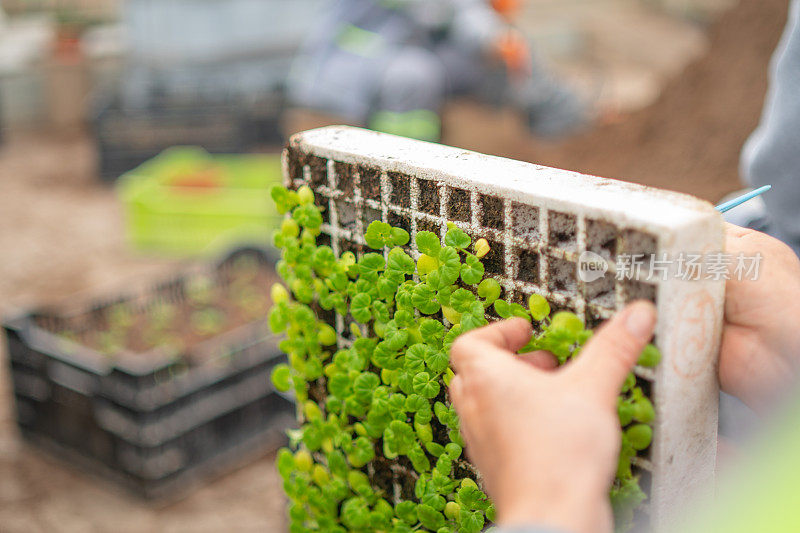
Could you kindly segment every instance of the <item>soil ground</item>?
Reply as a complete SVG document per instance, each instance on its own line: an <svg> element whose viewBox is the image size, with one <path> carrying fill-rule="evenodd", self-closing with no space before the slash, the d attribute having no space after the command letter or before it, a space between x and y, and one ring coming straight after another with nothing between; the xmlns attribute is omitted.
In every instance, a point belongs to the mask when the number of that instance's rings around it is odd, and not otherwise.
<svg viewBox="0 0 800 533"><path fill-rule="evenodd" d="M758 124L767 84L767 64L785 26L788 0L741 0L737 7L723 14L711 27L709 51L667 84L660 96L652 105L627 115L619 115L609 122L565 142L556 144L535 141L526 135L519 121L508 115L498 117L487 110L472 106L462 106L457 112L449 113L445 125L449 143L546 165L684 192L715 202L725 194L741 187L738 169L740 150L749 135Z"/></svg>
<svg viewBox="0 0 800 533"><path fill-rule="evenodd" d="M765 92L767 63L785 21L788 0L741 0L739 6L724 14L711 28L708 52L680 74L674 72L660 97L648 108L616 116L614 120L560 145L532 140L513 116L468 103L454 104L446 115L447 142L485 152L688 192L713 201L739 186L737 170L739 149L756 124ZM7 139L0 155L0 315L11 313L15 308L62 299L89 288L95 293L139 283L146 284L180 267L176 260L138 256L125 247L120 208L111 189L94 184L93 150L88 138L61 139L39 135ZM0 528L2 532L280 531L285 529L279 481L270 456L199 489L182 501L159 509L136 501L105 483L69 468L21 442L14 427L5 356L0 352ZM644 34L653 28L635 28Z"/></svg>

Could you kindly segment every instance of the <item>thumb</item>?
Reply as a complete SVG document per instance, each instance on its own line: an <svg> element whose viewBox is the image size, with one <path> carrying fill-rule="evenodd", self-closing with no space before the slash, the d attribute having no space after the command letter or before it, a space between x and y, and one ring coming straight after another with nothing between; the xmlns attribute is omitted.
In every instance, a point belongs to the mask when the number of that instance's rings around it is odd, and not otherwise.
<svg viewBox="0 0 800 533"><path fill-rule="evenodd" d="M613 401L619 393L626 377L636 363L642 351L652 337L656 321L656 309L650 302L640 301L629 305L599 329L582 351L569 370L574 374L581 375L604 400Z"/></svg>

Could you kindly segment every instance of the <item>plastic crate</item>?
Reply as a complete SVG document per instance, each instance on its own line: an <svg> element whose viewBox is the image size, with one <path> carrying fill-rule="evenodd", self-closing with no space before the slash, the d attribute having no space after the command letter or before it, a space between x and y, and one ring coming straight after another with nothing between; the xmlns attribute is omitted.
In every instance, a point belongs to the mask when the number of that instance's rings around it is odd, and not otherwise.
<svg viewBox="0 0 800 533"><path fill-rule="evenodd" d="M216 254L238 244L269 246L272 230L281 222L268 193L271 186L280 182L281 163L279 155L210 155L200 148L179 147L170 149L121 178L117 188L125 207L127 232L130 243L138 249L173 254Z"/></svg>
<svg viewBox="0 0 800 533"><path fill-rule="evenodd" d="M244 153L260 145L281 145L283 141L280 124L283 105L280 93L266 95L257 101L246 104L237 99L213 102L193 97L179 98L150 97L143 107L126 107L121 104L119 98L113 95L100 96L96 101L93 122L93 131L98 150L98 172L103 181L112 182L170 147L190 145L201 147L211 153L220 154Z"/></svg>
<svg viewBox="0 0 800 533"><path fill-rule="evenodd" d="M636 524L646 530L672 530L674 512L697 495L697 490L714 486L719 392L716 371L723 309L725 280L709 277L686 279L679 277L679 257L685 253L720 254L723 249L723 219L710 203L682 194L515 161L340 125L294 135L284 155L285 184L294 189L306 184L313 189L324 220L318 242L330 245L336 255L348 250L360 256L368 251L363 235L370 221L379 220L406 229L411 236L408 252L418 258L414 236L420 231L435 231L443 240L450 222L475 238L487 238L493 250L484 260L487 275L499 281L509 299L523 305L534 292L545 297L554 310L572 310L592 329L633 300L646 299L657 305L658 319L654 341L663 357L657 369L635 367L636 382L650 394L657 412L652 445L634 459L634 467L649 501L638 509ZM620 277L624 265L615 262L623 257L671 258L663 275L642 268ZM332 313L340 347L349 346L349 317ZM585 265L600 260L609 268L605 275L591 280L581 274ZM398 465L397 483L402 480L402 465Z"/></svg>
<svg viewBox="0 0 800 533"><path fill-rule="evenodd" d="M285 430L294 423L293 402L274 391L268 377L272 367L285 360L262 320L196 345L195 352L213 355L201 365L191 367L183 373L176 375L176 359L167 355L144 358L133 353L113 360L57 336L53 331L75 314L68 311L33 311L4 322L18 424L25 437L75 465L109 477L145 498L173 498L191 487L198 479L222 472L285 444ZM101 312L106 307L124 300L145 307L163 298L172 301L182 298L182 277L136 295L77 308L78 313Z"/></svg>

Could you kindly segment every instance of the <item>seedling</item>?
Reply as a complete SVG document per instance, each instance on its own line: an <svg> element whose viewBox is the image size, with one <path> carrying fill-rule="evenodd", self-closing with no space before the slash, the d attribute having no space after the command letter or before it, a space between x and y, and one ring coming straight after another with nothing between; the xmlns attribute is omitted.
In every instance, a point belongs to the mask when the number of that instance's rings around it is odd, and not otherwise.
<svg viewBox="0 0 800 533"><path fill-rule="evenodd" d="M197 274L187 279L184 287L187 297L195 306L204 306L210 304L213 300L215 296L215 291L216 285L211 276L204 274Z"/></svg>
<svg viewBox="0 0 800 533"><path fill-rule="evenodd" d="M442 455L447 444L458 445L457 421L451 418L446 393L451 373L429 365L422 344L441 354L459 331L507 316L528 316L537 333L530 346L550 349L564 362L575 355L597 326L634 298L656 303L659 316L654 343L662 350L646 350L622 392L619 411L625 430L640 423L653 428L650 445L643 450L641 430L632 431L620 461L620 477L611 490L621 527L644 492L648 502L637 507L636 522L644 527L667 528L670 509L682 504L693 485L708 484L713 477L718 389L714 361L722 312L724 280L680 280L674 266L658 277L636 272L625 274L623 256L676 259L683 252L717 253L723 251L722 219L712 206L690 197L351 128L332 127L295 135L284 154L285 188L272 191L280 212L287 213L277 244L287 247L278 269L288 285L273 290L272 326L289 334L283 346L292 366L275 376L299 392L303 428L293 435L297 446L311 455L310 489L293 474L285 454L281 469L290 472L287 489L295 501L289 512L296 530L376 529L363 524L363 510L375 518L390 506L389 526L397 530L438 527L440 513L447 529L476 527L464 512L479 513L451 495L447 479L472 479L476 474L462 456L451 461L450 477ZM372 440L374 457L349 451L351 444L361 437ZM375 381L371 376L355 387L355 379L366 371L380 378L367 406L363 396ZM323 493L341 503L320 501L315 489L326 479L330 480ZM406 427L410 425L415 440L409 446ZM406 261L396 248L413 261L408 274ZM323 336L321 323L334 328Z"/></svg>
<svg viewBox="0 0 800 533"><path fill-rule="evenodd" d="M177 310L175 306L166 302L159 302L151 307L148 311L147 315L149 323L152 329L156 331L163 331L172 327L177 314Z"/></svg>
<svg viewBox="0 0 800 533"><path fill-rule="evenodd" d="M194 311L191 316L191 324L194 331L198 334L204 336L209 336L217 334L223 329L226 319L224 313L218 309L210 308Z"/></svg>
<svg viewBox="0 0 800 533"><path fill-rule="evenodd" d="M255 280L261 268L261 266L258 259L252 255L248 254L243 254L235 259L231 265L231 269L235 283L250 283Z"/></svg>
<svg viewBox="0 0 800 533"><path fill-rule="evenodd" d="M364 238L371 249L359 259L347 252L337 257L329 246L315 244L322 218L311 213L304 188L295 196L282 188L272 192L280 210L289 213L303 231L285 228L274 237L284 256L277 267L292 295L279 285L272 289L274 306L268 319L274 332L288 333L280 347L288 353L292 367L280 366L273 372L273 382L279 390L294 389L304 423L294 439L298 452L282 451L278 462L291 503L292 530L305 528L398 531L422 527L431 530L477 532L493 519L494 509L475 481L475 472L462 456L463 442L456 413L450 405L445 388L454 374L449 367L449 347L460 334L488 324L486 312L491 306L502 319L515 316L538 322L540 332L523 351L550 350L563 363L576 356L592 334L574 313L563 311L551 315L548 301L536 294L529 299L527 307L498 298L503 290L495 280L485 277L485 268L478 255L490 252L487 242L475 242L466 232L451 224L442 241L431 231L419 231L414 239L420 254L416 260L402 248L411 240L407 231L375 220L368 227ZM649 447L654 417L651 406L632 376L620 397L620 421L625 429L617 479L610 495L622 527L629 523L633 508L645 498L629 465L636 453ZM396 494L367 476L387 461L393 462L414 492ZM335 331L317 317L316 305L321 312L335 310L352 317L350 341L337 348ZM652 366L658 364L658 350L650 345L639 361Z"/></svg>
<svg viewBox="0 0 800 533"><path fill-rule="evenodd" d="M124 304L117 304L109 309L107 315L109 326L112 330L119 331L125 330L131 327L134 321L134 315L130 307Z"/></svg>
<svg viewBox="0 0 800 533"><path fill-rule="evenodd" d="M237 305L245 314L249 318L254 320L265 316L268 310L268 301L266 295L261 292L256 292L253 287L248 286L236 290L233 297Z"/></svg>

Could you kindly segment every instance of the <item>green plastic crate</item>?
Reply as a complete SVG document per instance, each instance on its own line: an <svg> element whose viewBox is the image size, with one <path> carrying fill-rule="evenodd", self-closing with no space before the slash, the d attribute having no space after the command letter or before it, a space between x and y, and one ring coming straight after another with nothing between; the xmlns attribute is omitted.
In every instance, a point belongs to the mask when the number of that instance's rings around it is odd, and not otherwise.
<svg viewBox="0 0 800 533"><path fill-rule="evenodd" d="M174 147L124 175L118 182L118 191L125 208L127 237L132 246L140 250L173 255L213 255L237 245L270 246L272 230L281 222L270 198L269 189L281 180L281 155L210 155L201 148L187 147Z"/></svg>

